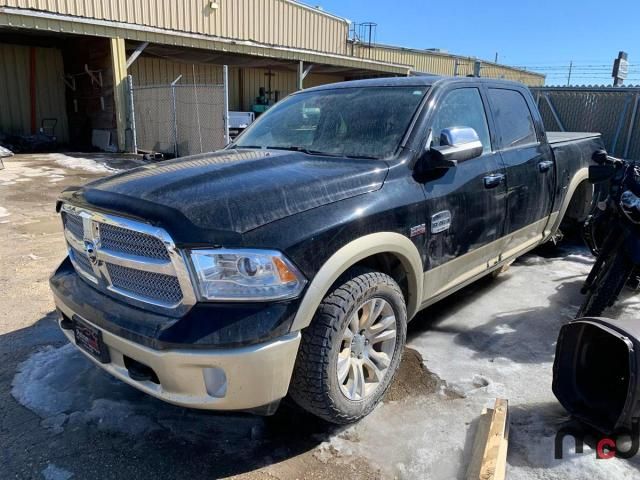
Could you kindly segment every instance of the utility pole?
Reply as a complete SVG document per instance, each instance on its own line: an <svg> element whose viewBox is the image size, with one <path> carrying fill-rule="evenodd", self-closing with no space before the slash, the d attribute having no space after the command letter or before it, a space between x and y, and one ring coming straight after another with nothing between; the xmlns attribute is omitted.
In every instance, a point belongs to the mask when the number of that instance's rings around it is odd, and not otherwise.
<svg viewBox="0 0 640 480"><path fill-rule="evenodd" d="M620 51L618 57L614 62L612 76L614 80L613 86L621 86L628 75L629 66L628 61L628 55L625 51Z"/></svg>
<svg viewBox="0 0 640 480"><path fill-rule="evenodd" d="M498 52L495 53L495 58L494 63L498 63Z"/></svg>
<svg viewBox="0 0 640 480"><path fill-rule="evenodd" d="M571 60L570 62L568 75L567 86L570 86L571 81L572 69L573 62Z"/></svg>

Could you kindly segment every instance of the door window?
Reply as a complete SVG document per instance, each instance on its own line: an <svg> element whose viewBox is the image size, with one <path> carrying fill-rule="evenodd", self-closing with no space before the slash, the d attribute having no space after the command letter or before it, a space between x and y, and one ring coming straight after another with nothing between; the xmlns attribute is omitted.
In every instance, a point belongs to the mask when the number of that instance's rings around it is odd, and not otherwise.
<svg viewBox="0 0 640 480"><path fill-rule="evenodd" d="M478 135L486 153L491 150L491 144L486 114L480 93L477 88L462 88L450 92L444 99L439 107L434 120L432 128L432 146L440 146L440 133L445 129L457 127L469 127L474 129Z"/></svg>
<svg viewBox="0 0 640 480"><path fill-rule="evenodd" d="M500 143L503 148L507 148L531 144L537 142L537 138L533 120L531 113L524 97L520 92L514 90L500 89L489 89L489 97L497 126L501 139Z"/></svg>

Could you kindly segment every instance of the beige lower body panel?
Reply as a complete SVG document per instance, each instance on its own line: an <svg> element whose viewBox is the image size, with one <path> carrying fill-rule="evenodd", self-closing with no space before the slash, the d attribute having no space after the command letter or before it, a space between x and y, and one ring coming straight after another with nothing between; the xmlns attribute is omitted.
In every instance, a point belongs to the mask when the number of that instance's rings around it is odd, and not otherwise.
<svg viewBox="0 0 640 480"><path fill-rule="evenodd" d="M421 308L430 305L485 275L510 262L542 243L550 234L544 231L549 222L549 216L506 236L430 270L424 273L423 301Z"/></svg>
<svg viewBox="0 0 640 480"><path fill-rule="evenodd" d="M287 393L300 340L300 333L296 332L264 344L225 350L179 350L161 351L153 350L112 334L92 324L102 332L103 339L110 352L111 362L106 364L101 363L81 349L78 349L99 366L117 378L148 394L170 403L191 408L217 410L248 410L267 405L283 398ZM138 381L131 378L124 363L125 355L152 368L160 380L159 384L149 381ZM221 369L226 377L225 394L217 397L208 394L205 379L205 369ZM62 305L57 306L69 319L74 314ZM64 333L71 343L75 343L73 332L63 329Z"/></svg>

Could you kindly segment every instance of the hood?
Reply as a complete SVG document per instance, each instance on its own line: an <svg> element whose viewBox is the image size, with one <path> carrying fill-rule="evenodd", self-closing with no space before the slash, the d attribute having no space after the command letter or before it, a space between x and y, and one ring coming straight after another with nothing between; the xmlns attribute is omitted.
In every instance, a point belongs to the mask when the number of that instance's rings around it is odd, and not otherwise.
<svg viewBox="0 0 640 480"><path fill-rule="evenodd" d="M198 229L243 233L282 218L381 188L388 170L387 164L380 160L335 158L313 155L297 152L270 150L226 150L221 152L204 154L148 165L93 182L74 193L74 197L81 196L84 202L106 209L120 211L170 225L173 217L186 220Z"/></svg>

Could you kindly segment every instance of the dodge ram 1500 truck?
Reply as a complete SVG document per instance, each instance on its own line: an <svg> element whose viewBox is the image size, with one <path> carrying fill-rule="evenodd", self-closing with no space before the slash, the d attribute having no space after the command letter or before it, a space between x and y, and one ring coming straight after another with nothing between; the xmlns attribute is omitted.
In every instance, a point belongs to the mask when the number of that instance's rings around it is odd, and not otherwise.
<svg viewBox="0 0 640 480"><path fill-rule="evenodd" d="M94 362L118 378L151 395L180 406L214 410L243 410L270 415L286 395L311 413L335 423L353 422L371 412L394 378L404 349L407 324L420 310L481 277L504 268L521 255L553 237L566 213L585 211L590 200L587 173L593 151L603 148L599 134L546 133L530 91L519 83L475 78L414 77L345 82L300 91L279 102L223 151L147 165L65 191L58 201L69 254L50 279L63 333Z"/></svg>

